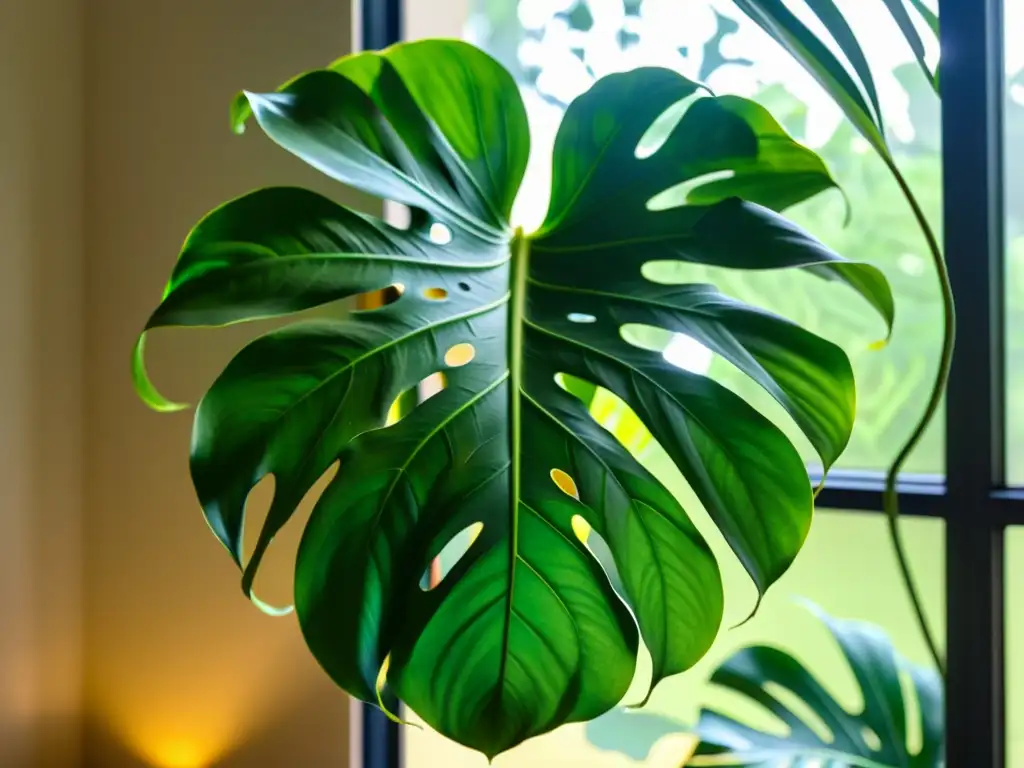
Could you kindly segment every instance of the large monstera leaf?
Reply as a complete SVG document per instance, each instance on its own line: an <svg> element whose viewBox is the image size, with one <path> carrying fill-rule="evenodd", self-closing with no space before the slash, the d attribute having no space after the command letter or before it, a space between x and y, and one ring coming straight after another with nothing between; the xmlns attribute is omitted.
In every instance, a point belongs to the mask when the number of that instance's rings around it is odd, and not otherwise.
<svg viewBox="0 0 1024 768"><path fill-rule="evenodd" d="M616 705L631 684L641 635L653 658L653 683L690 667L709 649L719 627L724 599L716 559L678 501L592 418L565 381L604 387L630 405L674 460L762 594L787 569L805 539L812 512L812 490L797 451L771 422L721 385L670 366L661 355L626 343L619 331L624 323L646 324L693 336L749 374L776 397L829 466L847 443L855 410L850 363L837 347L780 318L730 299L707 285L663 285L644 278L647 262L673 260L749 269L800 267L847 283L891 322L892 296L877 270L845 261L773 212L834 185L820 159L791 141L765 111L744 99L705 97L694 102L658 147L636 150L657 118L699 88L670 70L646 69L608 77L569 108L557 138L551 208L542 229L528 236L508 223L530 149L525 111L512 77L486 55L462 42L425 41L352 56L295 79L273 94L249 94L233 110L239 128L251 113L269 138L337 181L413 208L412 226L403 230L302 189L276 188L254 192L214 210L193 230L148 327L217 325L287 314L390 286L397 302L330 320L297 322L256 339L233 358L196 410L191 462L193 480L209 524L242 569L247 594L264 551L314 482L336 462L339 466L306 526L296 560L295 605L305 639L322 666L343 689L369 703L403 701L439 732L491 756L566 722L590 719ZM250 559L243 557L243 525L246 495L267 474L275 478L274 499ZM393 423L386 420L393 402L439 371L447 386ZM449 542L459 537L472 543L440 582L421 587L423 574ZM155 408L173 410L146 379L139 339L134 370L138 390ZM670 207L647 205L660 192L687 183Z"/></svg>
<svg viewBox="0 0 1024 768"><path fill-rule="evenodd" d="M702 739L687 766L713 765L728 768L771 768L775 766L823 765L868 768L938 768L944 764L943 690L940 676L933 670L913 665L901 658L883 632L866 623L835 619L818 612L836 641L862 692L863 708L854 714L844 709L800 662L782 650L766 646L752 646L737 653L716 670L710 682L746 696L775 715L790 729L787 737L765 733L712 710L703 711L697 730ZM818 717L826 731L817 730L771 691L772 685L790 692ZM917 705L910 709L901 677L906 676ZM920 748L910 748L910 731L920 733Z"/></svg>

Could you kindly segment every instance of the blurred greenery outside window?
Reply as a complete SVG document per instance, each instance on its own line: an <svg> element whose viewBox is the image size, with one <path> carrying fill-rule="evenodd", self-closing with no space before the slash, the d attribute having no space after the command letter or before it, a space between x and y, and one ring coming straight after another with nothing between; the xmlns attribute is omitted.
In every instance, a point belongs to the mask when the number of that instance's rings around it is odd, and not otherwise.
<svg viewBox="0 0 1024 768"><path fill-rule="evenodd" d="M897 296L897 318L891 343L878 349L882 328L847 291L799 273L742 274L688 265L673 268L672 280L713 282L728 294L788 317L842 346L853 361L858 385L858 416L853 438L838 467L847 470L884 470L919 416L934 375L940 344L939 291L921 234L889 172L816 82L728 0L470 0L461 35L499 59L517 77L530 119L534 152L513 217L527 229L540 223L546 210L551 146L565 106L603 75L640 66L666 66L713 89L759 100L792 135L821 154L844 193L831 191L788 211L787 215L847 258L865 260L884 270ZM637 456L678 495L720 557L731 601L716 647L696 669L661 684L646 711L694 724L699 706L710 703L759 723L748 702L724 698L704 684L713 667L737 648L758 641L793 651L848 706L857 709L856 688L827 632L792 601L793 596L808 596L833 615L870 621L890 635L897 649L912 661L926 665L929 659L913 620L880 515L825 511L817 515L808 543L790 573L771 591L757 617L739 630L727 629L747 616L753 593L684 483L635 419L610 399L595 403L596 416L607 419ZM835 0L863 44L874 73L893 153L941 239L942 231L940 105L880 0ZM1006 54L1007 238L1007 478L1024 485L1024 201L1024 48L1011 42ZM685 737L640 733L618 712L589 725L567 726L496 759L497 768L525 765L606 768L679 766L688 742ZM709 374L773 417L812 463L814 453L772 400L727 363L686 337L652 339L648 332L634 341L659 344L668 358L681 367ZM945 622L944 523L931 519L906 519L904 532L933 627L942 638ZM1008 766L1024 763L1024 711L1014 687L1024 655L1014 653L1024 640L1024 602L1015 610L1013 554L1022 538L1011 534L1008 544ZM487 761L425 729L403 731L406 768L482 768ZM944 474L943 422L938 418L905 468L909 474ZM1006 30L1024 29L1024 0L1006 0ZM786 1L799 16L825 37L799 0ZM644 664L640 665L637 690L643 689ZM407 4L448 0L406 0Z"/></svg>

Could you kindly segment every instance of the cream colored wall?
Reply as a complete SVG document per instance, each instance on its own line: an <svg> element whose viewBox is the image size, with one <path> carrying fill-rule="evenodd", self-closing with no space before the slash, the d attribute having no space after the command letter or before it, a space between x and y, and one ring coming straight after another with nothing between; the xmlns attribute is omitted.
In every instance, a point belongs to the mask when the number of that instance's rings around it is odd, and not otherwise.
<svg viewBox="0 0 1024 768"><path fill-rule="evenodd" d="M132 341L158 298L183 238L195 220L219 202L261 185L295 182L330 189L317 175L269 143L257 130L236 138L227 129L227 105L238 88L269 89L299 71L326 63L349 47L351 29L348 0L87 0L85 68L86 134L85 406L86 518L84 699L87 715L84 764L106 768L126 766L343 766L347 764L347 703L307 654L293 619L268 619L242 597L233 565L203 523L187 474L190 413L162 416L147 411L134 396L127 372ZM194 401L246 334L233 331L154 334L151 345L151 373L169 395ZM288 599L286 542L263 585L273 598Z"/></svg>
<svg viewBox="0 0 1024 768"><path fill-rule="evenodd" d="M77 744L76 714L79 690L80 655L81 367L81 51L78 0L0 1L0 92L3 114L0 124L0 766L73 766Z"/></svg>

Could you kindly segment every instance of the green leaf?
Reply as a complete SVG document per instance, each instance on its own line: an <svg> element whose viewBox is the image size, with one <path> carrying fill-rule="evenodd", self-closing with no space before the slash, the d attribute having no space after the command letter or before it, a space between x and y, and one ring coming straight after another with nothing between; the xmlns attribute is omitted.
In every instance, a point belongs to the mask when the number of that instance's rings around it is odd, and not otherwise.
<svg viewBox="0 0 1024 768"><path fill-rule="evenodd" d="M829 93L857 129L874 148L884 155L888 155L880 114L865 101L864 92L874 93L874 86L864 62L854 64L862 79L866 73L868 79L858 84L837 57L788 8L782 0L737 0L737 6L788 51ZM829 30L851 62L864 58L847 25L830 0L818 0L812 4L812 9Z"/></svg>
<svg viewBox="0 0 1024 768"><path fill-rule="evenodd" d="M925 22L934 35L938 37L940 32L938 15L922 0L909 0L911 4Z"/></svg>
<svg viewBox="0 0 1024 768"><path fill-rule="evenodd" d="M702 740L688 765L713 765L737 767L801 764L812 761L870 768L936 768L943 764L944 727L942 682L937 672L907 663L878 628L864 623L834 619L815 609L835 639L860 688L864 704L860 713L846 711L798 660L779 649L756 645L739 651L714 672L711 682L753 700L785 723L791 731L786 737L763 733L728 716L704 709L697 730ZM818 717L832 738L826 739L772 692L771 686L785 689ZM914 754L908 746L909 718L915 715L919 718L916 729L921 735L922 747ZM907 676L917 701L917 712L909 708L904 695L903 674Z"/></svg>
<svg viewBox="0 0 1024 768"><path fill-rule="evenodd" d="M282 316L386 287L395 300L377 309L284 326L252 341L228 364L196 408L191 473L207 522L241 569L248 595L266 550L318 478L338 466L306 525L296 562L295 605L305 640L324 669L350 694L371 703L403 701L440 733L491 756L565 723L593 718L619 703L632 680L641 637L652 655L653 682L692 667L716 638L724 605L718 563L684 508L587 410L598 390L617 394L671 455L762 594L796 557L810 523L813 497L805 468L783 433L742 399L707 377L678 371L660 355L625 342L621 326L636 323L692 336L738 366L775 397L830 465L850 439L855 397L849 363L839 348L777 317L732 300L708 286L664 286L645 275L647 262L669 259L752 269L801 267L847 281L892 320L885 287L867 267L846 262L772 212L835 186L819 159L790 140L765 111L739 99L698 98L657 147L638 156L638 145L660 115L697 91L694 84L667 70L647 69L607 78L571 105L556 142L551 214L540 232L526 236L507 221L530 148L525 113L513 79L488 57L462 42L432 41L355 55L293 80L274 93L247 95L251 112L268 137L337 181L413 208L413 225L403 230L299 188L272 188L249 193L214 210L191 233L146 331L166 326L212 326ZM246 500L255 484L272 474L274 497L248 561L243 551ZM138 391L149 402L164 404L144 374L141 340L132 364ZM663 211L647 204L662 192L698 179L696 187ZM441 375L445 386L428 397L420 385ZM233 120L243 123L249 110L235 102ZM438 582L432 564L440 557L447 571Z"/></svg>
<svg viewBox="0 0 1024 768"><path fill-rule="evenodd" d="M883 0L892 17L899 27L904 37L908 43L927 81L938 91L937 70L933 72L926 61L924 43L905 5L905 0ZM924 19L937 37L938 34L938 17L918 0L909 0Z"/></svg>

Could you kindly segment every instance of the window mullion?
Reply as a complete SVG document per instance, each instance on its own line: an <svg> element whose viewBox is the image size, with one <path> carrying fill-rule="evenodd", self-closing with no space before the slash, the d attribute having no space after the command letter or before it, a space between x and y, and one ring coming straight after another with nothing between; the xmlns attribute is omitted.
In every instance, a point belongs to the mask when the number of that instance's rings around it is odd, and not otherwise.
<svg viewBox="0 0 1024 768"><path fill-rule="evenodd" d="M1002 104L1004 95L1001 17L1003 0L940 0L942 113L945 249L958 310L958 340L947 396L946 456L948 497L947 544L947 765L1003 768L1004 762L1003 529L989 498L993 488L1001 487L1004 479L1003 270Z"/></svg>

